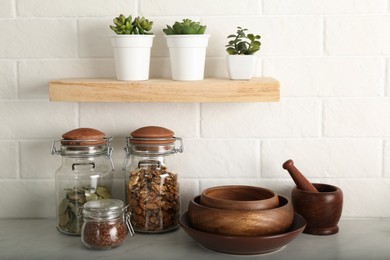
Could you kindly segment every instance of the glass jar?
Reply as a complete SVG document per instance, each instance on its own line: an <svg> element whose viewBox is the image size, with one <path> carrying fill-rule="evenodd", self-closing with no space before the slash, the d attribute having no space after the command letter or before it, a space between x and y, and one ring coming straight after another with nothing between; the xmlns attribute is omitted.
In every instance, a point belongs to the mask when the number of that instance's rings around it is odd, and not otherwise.
<svg viewBox="0 0 390 260"><path fill-rule="evenodd" d="M62 163L55 175L56 205L57 228L60 232L71 235L81 235L82 219L79 212L84 203L93 200L107 199L111 198L114 166L111 158L112 150L110 143L111 138L106 138L104 133L94 129L88 128L79 128L65 133L62 140L54 141L51 150L52 154L59 154L62 158Z"/></svg>
<svg viewBox="0 0 390 260"><path fill-rule="evenodd" d="M169 231L177 228L180 215L180 192L179 188L178 175L175 171L176 164L174 155L179 152L183 152L183 147L182 138L174 137L174 133L170 130L165 128L153 126L141 128L131 133L126 142L126 158L124 164L124 168L126 184L125 188L127 201L129 205L128 211L131 212L131 222L133 227L136 232L152 233L157 233ZM175 145L177 140L181 145L177 148Z"/></svg>
<svg viewBox="0 0 390 260"><path fill-rule="evenodd" d="M134 233L130 222L129 213L125 214L126 208L124 205L123 201L115 199L105 199L103 200L98 200L86 202L83 206L82 212L83 220L81 235L81 240L86 247L92 249L110 249L115 247L121 245L129 234L133 237Z"/></svg>

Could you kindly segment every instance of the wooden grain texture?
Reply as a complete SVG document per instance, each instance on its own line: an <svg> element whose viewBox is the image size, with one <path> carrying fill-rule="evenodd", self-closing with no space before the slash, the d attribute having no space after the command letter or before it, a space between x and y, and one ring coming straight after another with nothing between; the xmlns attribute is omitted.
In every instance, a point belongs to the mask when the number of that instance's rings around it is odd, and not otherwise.
<svg viewBox="0 0 390 260"><path fill-rule="evenodd" d="M342 215L343 201L343 193L341 189L335 186L329 184L313 183L313 184L318 192L313 192L302 190L296 187L293 188L291 194L292 203L295 211L304 217L307 223L304 233L315 235L331 235L339 232L338 223ZM362 196L364 196L364 192L362 192Z"/></svg>
<svg viewBox="0 0 390 260"><path fill-rule="evenodd" d="M302 190L307 191L314 192L318 192L316 188L310 183L308 179L306 179L304 175L295 167L293 160L289 159L291 160L287 160L282 166L283 168L287 170L294 181L297 187Z"/></svg>
<svg viewBox="0 0 390 260"><path fill-rule="evenodd" d="M237 210L259 210L275 208L279 205L279 199L277 194L273 191L262 187L241 185L225 185L221 186L216 186L208 188L203 190L200 196L200 204L207 207L211 207L220 209Z"/></svg>
<svg viewBox="0 0 390 260"><path fill-rule="evenodd" d="M285 197L279 195L279 206L271 209L255 210L229 210L207 207L200 204L200 196L196 197L189 202L188 209L189 220L195 229L209 233L232 236L265 236L269 235L280 234L288 229L292 224L294 216L294 210L291 202Z"/></svg>
<svg viewBox="0 0 390 260"><path fill-rule="evenodd" d="M175 81L168 79L152 79L145 81L119 81L111 79L70 79L54 80L49 82L49 101L56 101L81 102L272 102L279 101L280 96L279 87L279 82L272 78L257 78L247 81L240 81L225 79L212 78L199 81Z"/></svg>

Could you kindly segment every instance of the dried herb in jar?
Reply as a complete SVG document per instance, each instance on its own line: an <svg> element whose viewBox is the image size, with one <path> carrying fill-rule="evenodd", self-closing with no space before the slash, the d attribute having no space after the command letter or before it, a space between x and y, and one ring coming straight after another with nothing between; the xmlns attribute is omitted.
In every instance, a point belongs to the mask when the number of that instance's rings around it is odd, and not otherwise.
<svg viewBox="0 0 390 260"><path fill-rule="evenodd" d="M65 189L65 196L62 200L58 207L58 227L63 231L73 234L80 234L81 231L82 221L81 217L79 215L81 206L82 206L88 201L95 200L108 199L111 197L109 189L105 186L99 186L95 189L87 186L79 188L75 187L71 189Z"/></svg>

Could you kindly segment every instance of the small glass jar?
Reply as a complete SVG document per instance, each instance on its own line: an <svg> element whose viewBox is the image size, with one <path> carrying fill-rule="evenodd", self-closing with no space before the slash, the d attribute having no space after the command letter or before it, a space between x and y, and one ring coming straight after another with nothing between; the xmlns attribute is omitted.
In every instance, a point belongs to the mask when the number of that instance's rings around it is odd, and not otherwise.
<svg viewBox="0 0 390 260"><path fill-rule="evenodd" d="M105 199L111 198L113 179L113 163L111 158L112 150L110 143L111 138L106 138L104 133L94 129L88 128L79 128L65 133L62 140L54 141L51 150L52 154L57 154L62 156L62 163L55 175L57 228L60 232L71 235L81 235L82 219L79 213L80 209L87 201Z"/></svg>
<svg viewBox="0 0 390 260"><path fill-rule="evenodd" d="M178 175L175 171L176 163L174 154L183 152L183 147L182 138L174 137L174 133L170 130L165 128L153 126L141 128L131 133L126 142L126 158L124 164L124 168L126 184L125 188L127 201L129 205L128 211L131 212L131 222L133 227L136 232L152 233L159 233L169 231L177 228L180 215L180 192L179 188ZM180 145L177 149L175 145L176 141L179 141Z"/></svg>
<svg viewBox="0 0 390 260"><path fill-rule="evenodd" d="M115 199L106 199L104 200L90 201L84 204L82 210L83 222L81 236L81 240L86 247L92 249L110 249L121 245L129 234L133 237L134 233L130 221L129 213L125 214L126 208L124 205L123 201Z"/></svg>

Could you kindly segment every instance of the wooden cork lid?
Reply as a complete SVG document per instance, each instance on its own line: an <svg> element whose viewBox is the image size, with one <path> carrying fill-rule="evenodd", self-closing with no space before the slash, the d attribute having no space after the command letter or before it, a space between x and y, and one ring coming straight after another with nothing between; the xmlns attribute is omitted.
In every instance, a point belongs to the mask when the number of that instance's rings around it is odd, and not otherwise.
<svg viewBox="0 0 390 260"><path fill-rule="evenodd" d="M91 128L80 128L69 131L62 135L63 140L61 140L61 143L65 145L84 146L86 146L103 144L107 141L104 139L105 135L106 134L98 130Z"/></svg>
<svg viewBox="0 0 390 260"><path fill-rule="evenodd" d="M130 142L134 144L170 144L175 142L174 133L174 132L166 128L161 127L157 126L148 126L137 129L130 134L132 138L131 138Z"/></svg>

